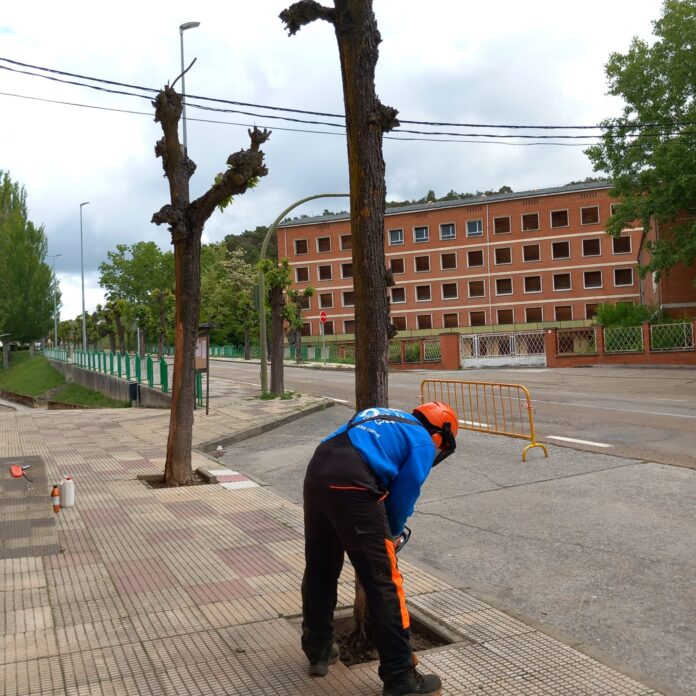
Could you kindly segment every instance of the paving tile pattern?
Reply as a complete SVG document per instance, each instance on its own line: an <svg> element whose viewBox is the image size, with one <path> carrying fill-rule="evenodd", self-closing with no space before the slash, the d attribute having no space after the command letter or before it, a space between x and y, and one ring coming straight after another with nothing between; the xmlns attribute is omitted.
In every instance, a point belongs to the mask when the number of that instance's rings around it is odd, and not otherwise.
<svg viewBox="0 0 696 696"><path fill-rule="evenodd" d="M63 553L0 559L0 693L8 696L117 694L159 696L209 695L380 694L381 688L374 664L348 668L338 662L325 679L310 679L299 643L300 585L304 562L302 509L198 453L193 454L193 466L219 470L220 484L149 490L136 476L162 473L169 414L152 411L98 411L87 414L75 411L0 413L0 457L37 456L46 463L49 478L71 473L77 482L77 505L54 517L53 539L45 526L45 540L64 548ZM652 691L407 563L402 563L406 592L412 605L470 640L421 654L421 665L444 676L447 694L622 694L648 696ZM211 417L196 412L195 442L208 442L314 404L312 400L262 403L233 383L212 380ZM339 584L339 607L352 604L354 577L347 562Z"/></svg>

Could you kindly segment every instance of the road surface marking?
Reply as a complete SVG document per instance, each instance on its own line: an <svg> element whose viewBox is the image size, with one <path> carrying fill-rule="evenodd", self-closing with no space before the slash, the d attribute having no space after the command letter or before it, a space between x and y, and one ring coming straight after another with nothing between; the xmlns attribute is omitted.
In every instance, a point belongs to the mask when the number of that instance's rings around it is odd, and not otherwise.
<svg viewBox="0 0 696 696"><path fill-rule="evenodd" d="M465 420L459 420L458 422L464 425L470 426L474 427L489 428L489 425L486 423L481 423L473 421Z"/></svg>
<svg viewBox="0 0 696 696"><path fill-rule="evenodd" d="M565 402L558 402L538 399L534 399L534 403L544 403L565 406L573 408L586 408L606 410L647 415L667 416L671 417L682 418L696 419L696 415L670 413L664 412L659 412L645 411L634 409L629 409L601 406L594 404L581 404Z"/></svg>
<svg viewBox="0 0 696 696"><path fill-rule="evenodd" d="M610 448L614 446L610 444L600 443L578 439L571 438L559 436L547 436L547 439L549 439L572 443L585 445L603 448Z"/></svg>
<svg viewBox="0 0 696 696"><path fill-rule="evenodd" d="M325 397L334 401L335 402L345 404L349 404L350 402L351 401L336 398L332 397Z"/></svg>

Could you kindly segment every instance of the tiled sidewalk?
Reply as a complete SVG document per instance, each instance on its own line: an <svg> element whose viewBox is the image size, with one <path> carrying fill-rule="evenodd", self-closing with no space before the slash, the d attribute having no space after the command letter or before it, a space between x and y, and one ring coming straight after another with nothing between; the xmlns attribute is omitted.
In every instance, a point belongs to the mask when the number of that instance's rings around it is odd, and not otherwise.
<svg viewBox="0 0 696 696"><path fill-rule="evenodd" d="M380 684L373 664L349 669L338 663L326 679L310 680L299 644L300 581L303 565L302 510L236 473L219 473L226 481L217 485L152 490L136 479L136 475L162 473L169 414L146 411L44 412L0 413L0 457L41 455L53 479L70 472L77 482L77 505L58 514L58 536L64 553L0 561L0 595L5 610L0 616L0 687L6 696L114 694L174 695L273 694L380 694ZM469 639L421 655L422 666L443 675L446 694L508 695L579 694L648 696L657 693L408 564L403 564L407 595L412 605ZM210 443L318 404L314 399L263 402L228 382L216 384L209 417L197 412L194 441ZM348 563L340 584L339 605L352 603L353 579ZM194 466L216 467L216 463L194 451Z"/></svg>

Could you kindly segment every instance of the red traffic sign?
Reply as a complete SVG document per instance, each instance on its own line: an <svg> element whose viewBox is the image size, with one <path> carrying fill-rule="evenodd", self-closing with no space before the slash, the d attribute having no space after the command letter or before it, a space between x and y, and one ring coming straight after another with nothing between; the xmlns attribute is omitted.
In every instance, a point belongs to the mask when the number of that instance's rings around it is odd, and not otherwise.
<svg viewBox="0 0 696 696"><path fill-rule="evenodd" d="M327 316L326 312L322 310L320 313L320 320L323 324L324 323L327 321Z"/></svg>

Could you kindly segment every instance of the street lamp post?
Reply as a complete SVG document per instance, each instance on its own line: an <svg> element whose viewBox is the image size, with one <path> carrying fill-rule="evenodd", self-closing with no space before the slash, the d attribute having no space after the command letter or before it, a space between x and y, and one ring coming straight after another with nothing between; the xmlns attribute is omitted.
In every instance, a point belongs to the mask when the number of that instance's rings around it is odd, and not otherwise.
<svg viewBox="0 0 696 696"><path fill-rule="evenodd" d="M53 287L54 321L54 348L58 347L58 318L57 313L56 290L56 258L62 256L62 253L51 255L46 255L50 258L53 258Z"/></svg>
<svg viewBox="0 0 696 696"><path fill-rule="evenodd" d="M90 202L82 202L80 205L80 240L81 262L81 277L82 299L82 347L83 351L87 352L87 341L86 323L85 302L84 279L84 264L83 241L83 207Z"/></svg>
<svg viewBox="0 0 696 696"><path fill-rule="evenodd" d="M266 340L267 342L265 313L266 309L265 302L265 277L262 269L259 272L259 305L260 339L261 364L260 375L262 395L268 392L267 355ZM299 200L292 204L281 213L270 226L263 241L260 254L260 263L265 260L268 244L279 223L285 218L287 214L295 208L304 203L314 199L330 197L349 197L351 194L319 194L310 196Z"/></svg>
<svg viewBox="0 0 696 696"><path fill-rule="evenodd" d="M200 26L200 22L187 22L180 25L180 44L182 91L182 112L183 134L183 141L184 153L187 153L187 140L186 117L186 105L185 101L186 97L185 87L184 64L184 44L183 35L184 31Z"/></svg>

